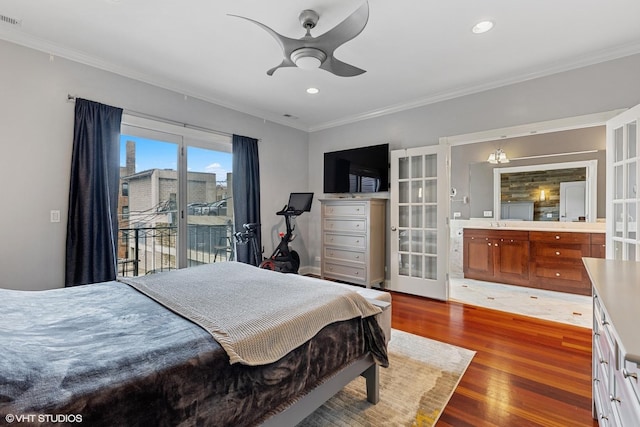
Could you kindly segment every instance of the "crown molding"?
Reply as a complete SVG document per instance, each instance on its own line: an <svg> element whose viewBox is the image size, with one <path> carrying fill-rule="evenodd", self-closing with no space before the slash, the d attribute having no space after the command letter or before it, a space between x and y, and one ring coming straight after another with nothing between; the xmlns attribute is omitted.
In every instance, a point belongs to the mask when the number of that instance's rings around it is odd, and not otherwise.
<svg viewBox="0 0 640 427"><path fill-rule="evenodd" d="M99 69L181 94L277 124L310 133L355 123L437 103L485 91L592 65L640 53L640 41L619 46L612 49L604 49L594 53L573 58L568 61L562 61L544 68L505 77L478 84L455 88L410 101L396 104L314 125L307 125L279 115L209 96L204 96L192 89L183 87L169 80L143 73L108 62L81 51L66 48L41 38L35 37L13 29L0 27L0 39Z"/></svg>
<svg viewBox="0 0 640 427"><path fill-rule="evenodd" d="M309 132L314 132L400 112L433 104L506 86L556 74L633 55L640 53L640 41L626 44L613 49L604 49L591 54L573 58L569 61L558 62L545 68L486 82L481 84L468 86L445 91L409 102L396 104L378 109L309 127Z"/></svg>

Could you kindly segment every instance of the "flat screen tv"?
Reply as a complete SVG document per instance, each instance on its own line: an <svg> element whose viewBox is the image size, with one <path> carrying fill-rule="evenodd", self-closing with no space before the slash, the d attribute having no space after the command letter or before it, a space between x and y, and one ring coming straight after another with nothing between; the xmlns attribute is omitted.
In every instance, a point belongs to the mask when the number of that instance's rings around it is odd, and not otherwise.
<svg viewBox="0 0 640 427"><path fill-rule="evenodd" d="M389 191L389 144L382 144L324 153L324 193L372 193Z"/></svg>

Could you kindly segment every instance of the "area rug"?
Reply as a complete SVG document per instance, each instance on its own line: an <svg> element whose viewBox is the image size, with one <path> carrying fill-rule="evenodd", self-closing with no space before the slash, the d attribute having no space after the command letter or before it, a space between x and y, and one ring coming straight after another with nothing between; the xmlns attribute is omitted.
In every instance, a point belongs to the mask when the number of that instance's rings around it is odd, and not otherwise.
<svg viewBox="0 0 640 427"><path fill-rule="evenodd" d="M459 382L476 352L393 329L389 346L390 368L380 368L380 401L376 406L366 401L366 388L364 379L360 377L354 380L317 410L300 423L297 427L316 427L339 426L349 427L394 426L433 426L439 418Z"/></svg>

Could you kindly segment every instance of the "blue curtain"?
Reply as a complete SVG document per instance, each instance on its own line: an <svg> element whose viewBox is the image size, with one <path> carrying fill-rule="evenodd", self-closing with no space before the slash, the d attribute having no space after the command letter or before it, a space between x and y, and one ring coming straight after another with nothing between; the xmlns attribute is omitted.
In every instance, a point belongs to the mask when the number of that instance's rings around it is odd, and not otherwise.
<svg viewBox="0 0 640 427"><path fill-rule="evenodd" d="M260 185L258 151L258 140L243 136L233 135L232 141L233 165L233 198L235 231L244 231L243 224L248 223L260 223ZM236 261L258 266L261 261L251 251L251 245L236 245ZM260 230L258 228L257 240L258 248L262 248Z"/></svg>
<svg viewBox="0 0 640 427"><path fill-rule="evenodd" d="M82 99L75 99L75 117L69 200L66 247L66 266L65 287L112 280L116 278L117 264L116 244L118 227L117 216L117 208L119 184L119 144L122 109L109 106Z"/></svg>

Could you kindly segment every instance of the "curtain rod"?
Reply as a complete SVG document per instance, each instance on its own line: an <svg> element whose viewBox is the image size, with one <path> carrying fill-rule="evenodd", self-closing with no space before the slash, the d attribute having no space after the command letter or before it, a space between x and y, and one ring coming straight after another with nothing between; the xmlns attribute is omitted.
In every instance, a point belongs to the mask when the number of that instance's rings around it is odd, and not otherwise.
<svg viewBox="0 0 640 427"><path fill-rule="evenodd" d="M192 125L161 117L139 112L126 109L123 108L123 113L136 117L149 119L158 121L170 124L201 131L229 137L234 136L231 133L214 130L196 125ZM75 102L77 97L70 94L67 94L67 102Z"/></svg>

